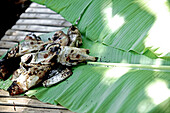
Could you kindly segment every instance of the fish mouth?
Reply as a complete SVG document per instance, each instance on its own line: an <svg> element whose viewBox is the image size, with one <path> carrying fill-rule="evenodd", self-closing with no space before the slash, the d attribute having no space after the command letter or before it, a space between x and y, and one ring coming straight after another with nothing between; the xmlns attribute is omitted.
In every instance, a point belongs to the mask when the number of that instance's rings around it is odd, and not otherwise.
<svg viewBox="0 0 170 113"><path fill-rule="evenodd" d="M11 96L18 95L18 94L22 94L24 91L17 83L15 80L7 90Z"/></svg>

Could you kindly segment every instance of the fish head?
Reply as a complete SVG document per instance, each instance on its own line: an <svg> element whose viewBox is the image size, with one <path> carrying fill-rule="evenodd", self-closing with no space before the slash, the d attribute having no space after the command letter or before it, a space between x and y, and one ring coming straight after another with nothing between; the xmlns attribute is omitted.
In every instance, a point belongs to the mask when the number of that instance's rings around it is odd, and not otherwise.
<svg viewBox="0 0 170 113"><path fill-rule="evenodd" d="M53 36L52 38L55 44L56 43L60 43L60 45L65 46L67 46L69 43L69 37L62 31L57 31Z"/></svg>
<svg viewBox="0 0 170 113"><path fill-rule="evenodd" d="M81 34L77 27L76 27L72 25L68 30L67 34L70 39L70 43L69 46L74 47L80 47L78 46L82 45L82 41Z"/></svg>

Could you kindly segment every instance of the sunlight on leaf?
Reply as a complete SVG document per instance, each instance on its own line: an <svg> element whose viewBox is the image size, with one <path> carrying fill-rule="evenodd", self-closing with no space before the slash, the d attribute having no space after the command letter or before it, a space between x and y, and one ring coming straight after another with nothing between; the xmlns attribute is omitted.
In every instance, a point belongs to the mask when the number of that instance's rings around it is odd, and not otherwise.
<svg viewBox="0 0 170 113"><path fill-rule="evenodd" d="M170 97L170 89L168 88L168 84L164 81L160 79L156 79L158 80L155 80L148 85L146 89L146 91L147 95L151 98L154 104L157 105L164 101Z"/></svg>
<svg viewBox="0 0 170 113"><path fill-rule="evenodd" d="M150 99L144 99L146 100L142 100L138 106L138 107L137 110L138 108L138 113L142 113L150 111L155 105L154 105Z"/></svg>
<svg viewBox="0 0 170 113"><path fill-rule="evenodd" d="M155 65L159 66L162 65L163 59L158 59L155 61Z"/></svg>
<svg viewBox="0 0 170 113"><path fill-rule="evenodd" d="M107 24L107 25L112 32L118 31L117 30L121 27L122 27L125 22L124 18L118 14L117 14L113 16L112 13L113 12L112 9L113 11L112 7L109 7L105 9L104 8L103 12L106 18Z"/></svg>
<svg viewBox="0 0 170 113"><path fill-rule="evenodd" d="M166 4L167 0L138 0L140 1L139 4L144 7L147 11L154 15L155 15L156 19L155 23L149 31L149 33L148 37L145 41L145 46L147 47L151 47L151 49L159 56L160 54L160 57L166 56L170 51L170 43L169 45L170 40L169 35L170 37L170 31L169 33L170 25L170 13Z"/></svg>
<svg viewBox="0 0 170 113"><path fill-rule="evenodd" d="M143 4L145 8L146 6L146 10L155 15L155 16L158 15L164 15L168 10L168 8L166 4L167 2L167 0L136 0L139 1L139 2L142 6Z"/></svg>
<svg viewBox="0 0 170 113"><path fill-rule="evenodd" d="M116 81L118 79L125 74L130 70L130 68L120 67L113 67L115 68L108 69L103 76L104 78L102 82L107 85L109 85Z"/></svg>
<svg viewBox="0 0 170 113"><path fill-rule="evenodd" d="M122 59L121 63L129 63L125 60L127 59Z"/></svg>

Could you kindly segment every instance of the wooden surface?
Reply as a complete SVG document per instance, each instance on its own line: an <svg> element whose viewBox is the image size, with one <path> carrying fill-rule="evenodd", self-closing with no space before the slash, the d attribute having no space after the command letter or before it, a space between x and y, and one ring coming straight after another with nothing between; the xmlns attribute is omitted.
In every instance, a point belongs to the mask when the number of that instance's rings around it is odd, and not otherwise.
<svg viewBox="0 0 170 113"><path fill-rule="evenodd" d="M58 106L45 103L43 103L34 98L29 98L25 96L9 96L8 92L3 90L0 90L0 112L4 113L7 112L20 112L25 113L29 112L34 113L34 112L41 113L48 113L46 112L51 113L74 113L72 112L67 109L63 107L58 105Z"/></svg>
<svg viewBox="0 0 170 113"><path fill-rule="evenodd" d="M68 26L72 25L64 19L61 15L57 14L44 6L34 3L32 3L29 8L24 12L26 13L21 14L20 18L16 23L11 29L7 30L5 34L0 41L0 56L2 56L9 48L13 47L20 41L24 39L25 35L30 33L32 32L36 34L36 35L40 35L46 33L54 31L59 30L67 26ZM61 106L57 106L43 103L34 98L30 98L23 96L9 96L8 92L3 90L0 90L0 112L4 113L7 112L11 112L9 113L16 112L21 112L25 113L29 112L33 113L37 112L38 113L72 113L72 112Z"/></svg>
<svg viewBox="0 0 170 113"><path fill-rule="evenodd" d="M72 25L64 19L61 15L57 14L53 11L49 9L44 6L34 3L32 3L29 8L28 7L26 11L22 15L21 13L20 18L12 28L7 30L4 36L1 38L0 43L0 56L1 56L10 48L16 45L17 43L18 42L24 39L25 35L29 34L30 33L35 33L36 35L40 35L46 33L58 30L60 30L65 27Z"/></svg>

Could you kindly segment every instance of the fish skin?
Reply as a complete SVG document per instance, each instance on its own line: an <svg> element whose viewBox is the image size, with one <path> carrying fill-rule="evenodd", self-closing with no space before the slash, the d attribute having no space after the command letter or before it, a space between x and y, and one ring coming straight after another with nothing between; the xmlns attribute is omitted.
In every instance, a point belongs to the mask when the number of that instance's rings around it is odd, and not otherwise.
<svg viewBox="0 0 170 113"><path fill-rule="evenodd" d="M33 87L37 85L44 80L44 78L47 73L51 68L51 65L35 64L37 65L31 64L26 64L22 63L19 70L18 68L13 74L13 78L12 76L11 82L12 80L14 84L11 85L8 89L10 95L15 95L20 94L27 91L28 90Z"/></svg>
<svg viewBox="0 0 170 113"><path fill-rule="evenodd" d="M31 33L29 35L28 33L24 39L25 40L30 40L37 41L41 41L41 38L40 37L35 35L36 34Z"/></svg>
<svg viewBox="0 0 170 113"><path fill-rule="evenodd" d="M44 42L42 41L37 41L29 40L25 40L25 41L20 43L19 46L19 51L17 55L18 56L24 56L22 55L27 54L33 52L37 52L43 48Z"/></svg>
<svg viewBox="0 0 170 113"><path fill-rule="evenodd" d="M32 59L31 60L29 58L23 62L20 63L20 68L16 70L13 74L12 78L11 80L17 84L10 87L9 86L9 91L10 95L15 95L26 91L35 86L44 80L43 78L44 78L47 72L51 70L52 66L53 66L52 63L57 63L67 66L77 65L79 63L90 60L93 61L97 60L96 59L96 57L90 56L86 53L89 53L89 50L80 48L66 46L62 46L59 44L52 44L52 46L47 49L49 50L45 50L40 52L35 53L31 53L32 57L31 56ZM72 75L72 73L70 69L66 68L64 69L63 69L57 74L52 77L48 78L47 80L43 82L43 86L48 87L58 83L61 81L62 81ZM28 62L26 61L29 60L31 61L27 64L24 62ZM55 57L54 61L51 60Z"/></svg>
<svg viewBox="0 0 170 113"><path fill-rule="evenodd" d="M57 62L58 63L62 63L60 64L68 66L77 65L79 63L87 61L96 61L97 58L92 56L88 55L89 54L89 50L87 49L80 48L67 46L61 46L61 45L57 43L55 44L54 42L52 45L51 43L51 47L50 45L47 50L51 52L53 52L54 55L58 57L55 59Z"/></svg>
<svg viewBox="0 0 170 113"><path fill-rule="evenodd" d="M80 47L81 44L82 46L82 39L81 34L77 27L76 27L72 25L73 26L70 26L67 32L68 37L70 38L70 42L69 46L74 47Z"/></svg>
<svg viewBox="0 0 170 113"><path fill-rule="evenodd" d="M53 76L46 80L42 83L44 87L49 87L59 83L67 78L72 75L72 73L71 69L67 68L63 69L62 69L60 73L57 69L57 73L56 71L55 74ZM49 73L52 74L52 73L53 72Z"/></svg>
<svg viewBox="0 0 170 113"><path fill-rule="evenodd" d="M63 46L67 46L69 44L70 40L68 36L62 31L59 31L55 32L55 33L52 38L54 43L58 43Z"/></svg>
<svg viewBox="0 0 170 113"><path fill-rule="evenodd" d="M79 47L82 43L81 35L79 31L76 26L71 26L68 31L67 34L67 35L62 31L58 31L54 34L53 39L53 41L43 42L40 37L37 36L33 34L29 34L23 39L26 41L20 43L9 51L8 51L6 55L3 59L8 63L8 60L6 59L9 59L10 63L13 64L19 65L19 62L11 62L10 58L11 59L13 59L13 60L23 56L26 54L40 52L38 51L42 51L46 48L43 46L47 46L52 44L50 43L54 43L56 42L62 45L63 46L67 46L69 43L69 46L72 46ZM10 77L8 76L12 74L13 73L9 73L8 68L8 64L7 66L2 64L2 60L1 60L0 78L0 79L4 79ZM61 40L54 40L54 36L55 37L61 38ZM75 66L78 63L74 63ZM13 72L16 68L12 71Z"/></svg>
<svg viewBox="0 0 170 113"><path fill-rule="evenodd" d="M42 45L40 44L43 44L43 41L41 41L40 37L35 36L37 35L32 34L34 38L29 38L31 37L30 33L29 35L26 35L25 40L24 42L21 42L13 48L10 49L6 54L0 61L0 79L6 80L18 67L19 69L19 64L21 60L21 56L25 55L23 54L31 53L33 51L38 51L38 49L40 49ZM37 44L31 44L31 42L35 42ZM28 49L22 49L26 47ZM13 64L15 65L10 65Z"/></svg>
<svg viewBox="0 0 170 113"><path fill-rule="evenodd" d="M89 50L88 49L78 48L82 43L81 35L79 31L76 26L71 26L68 31L67 35L62 31L57 31L52 38L52 39L47 42L43 42L40 38L35 35L31 34L26 36L24 42L19 43L19 45L11 49L4 58L4 61L9 61L6 59L11 59L20 58L20 64L18 61L19 68L15 70L11 79L13 83L8 89L8 90L11 96L12 95L20 94L39 84L43 82L43 86L48 87L49 87L58 83L59 83L67 78L72 75L72 70L71 72L70 66L76 65L79 63L89 61L96 61L97 57L90 56L89 54ZM2 74L4 73L0 73L0 78L7 76ZM4 65L1 65L1 70L3 66ZM0 64L2 64L1 61L0 60ZM54 74L53 72L58 72Z"/></svg>
<svg viewBox="0 0 170 113"><path fill-rule="evenodd" d="M71 66L73 65L77 65L79 63L89 61L96 61L97 59L98 58L88 55L89 51L88 49L79 48L66 46L61 46L61 50L58 56L57 62L62 64L63 65Z"/></svg>

